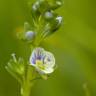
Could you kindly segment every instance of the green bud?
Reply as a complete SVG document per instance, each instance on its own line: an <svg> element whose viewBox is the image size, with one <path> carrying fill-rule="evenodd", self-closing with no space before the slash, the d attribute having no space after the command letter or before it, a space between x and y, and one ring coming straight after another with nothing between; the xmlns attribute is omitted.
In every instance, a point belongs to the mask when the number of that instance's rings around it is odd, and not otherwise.
<svg viewBox="0 0 96 96"><path fill-rule="evenodd" d="M39 12L41 14L50 9L50 7L47 1L45 0L37 0L32 6L32 11L35 12Z"/></svg>
<svg viewBox="0 0 96 96"><path fill-rule="evenodd" d="M60 16L56 17L56 18L52 24L51 27L51 31L54 32L58 30L62 23L62 18L63 17Z"/></svg>
<svg viewBox="0 0 96 96"><path fill-rule="evenodd" d="M51 9L55 10L56 9L62 6L63 2L63 0L56 0L53 2L55 3L51 5Z"/></svg>
<svg viewBox="0 0 96 96"><path fill-rule="evenodd" d="M37 11L38 10L40 6L39 1L37 1L37 2L33 4L32 9L33 11Z"/></svg>
<svg viewBox="0 0 96 96"><path fill-rule="evenodd" d="M52 34L57 31L60 27L62 23L62 17L60 16L56 16L58 17L54 18L45 26L46 28L45 27L46 30L43 36L44 38Z"/></svg>
<svg viewBox="0 0 96 96"><path fill-rule="evenodd" d="M57 6L61 6L62 4L62 2L58 0L56 0L56 4Z"/></svg>

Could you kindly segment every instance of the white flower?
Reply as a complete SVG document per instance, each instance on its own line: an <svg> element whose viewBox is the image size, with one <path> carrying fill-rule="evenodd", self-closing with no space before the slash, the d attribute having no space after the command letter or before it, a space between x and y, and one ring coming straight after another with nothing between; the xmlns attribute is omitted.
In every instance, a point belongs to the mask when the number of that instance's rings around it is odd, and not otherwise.
<svg viewBox="0 0 96 96"><path fill-rule="evenodd" d="M42 48L35 48L32 53L30 57L30 64L35 67L37 71L41 74L49 74L53 72L54 70L55 63L55 59L53 54L47 51L46 51Z"/></svg>

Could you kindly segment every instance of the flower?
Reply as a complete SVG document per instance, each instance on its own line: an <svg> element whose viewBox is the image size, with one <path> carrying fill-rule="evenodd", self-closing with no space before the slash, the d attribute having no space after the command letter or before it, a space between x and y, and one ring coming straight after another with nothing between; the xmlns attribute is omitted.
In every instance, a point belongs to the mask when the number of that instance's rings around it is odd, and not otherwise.
<svg viewBox="0 0 96 96"><path fill-rule="evenodd" d="M53 72L54 70L55 63L55 59L53 54L47 51L46 52L43 48L37 47L39 48L35 48L32 53L30 57L30 64L35 67L37 71L41 74L49 74Z"/></svg>

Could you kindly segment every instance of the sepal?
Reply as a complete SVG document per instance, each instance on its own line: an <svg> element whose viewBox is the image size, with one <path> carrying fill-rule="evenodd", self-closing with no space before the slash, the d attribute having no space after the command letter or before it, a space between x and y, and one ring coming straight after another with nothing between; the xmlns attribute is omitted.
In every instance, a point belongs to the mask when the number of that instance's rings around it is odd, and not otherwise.
<svg viewBox="0 0 96 96"><path fill-rule="evenodd" d="M23 58L19 57L21 58L18 58L18 60L16 59L15 54L12 54L12 57L14 57L10 59L7 65L6 67L5 65L6 70L14 77L16 78L14 79L16 79L20 82L18 83L22 83L23 78L24 74L24 69L25 71L24 66L24 62Z"/></svg>

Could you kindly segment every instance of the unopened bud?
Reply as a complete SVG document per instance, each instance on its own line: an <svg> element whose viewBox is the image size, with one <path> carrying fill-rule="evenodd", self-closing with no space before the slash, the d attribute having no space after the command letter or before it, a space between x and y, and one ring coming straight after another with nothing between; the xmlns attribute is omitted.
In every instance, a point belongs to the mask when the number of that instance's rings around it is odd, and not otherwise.
<svg viewBox="0 0 96 96"><path fill-rule="evenodd" d="M58 24L61 24L62 20L62 18L63 17L59 16L55 19L58 20Z"/></svg>
<svg viewBox="0 0 96 96"><path fill-rule="evenodd" d="M37 11L39 7L40 6L38 0L34 5L33 3L32 10Z"/></svg>
<svg viewBox="0 0 96 96"><path fill-rule="evenodd" d="M29 41L33 40L35 36L35 32L29 31L25 33L25 39Z"/></svg>
<svg viewBox="0 0 96 96"><path fill-rule="evenodd" d="M52 12L48 11L46 12L45 13L45 17L46 19L50 19L54 17L53 16Z"/></svg>
<svg viewBox="0 0 96 96"><path fill-rule="evenodd" d="M58 1L56 1L56 4L59 6L63 5L62 4L62 2Z"/></svg>

